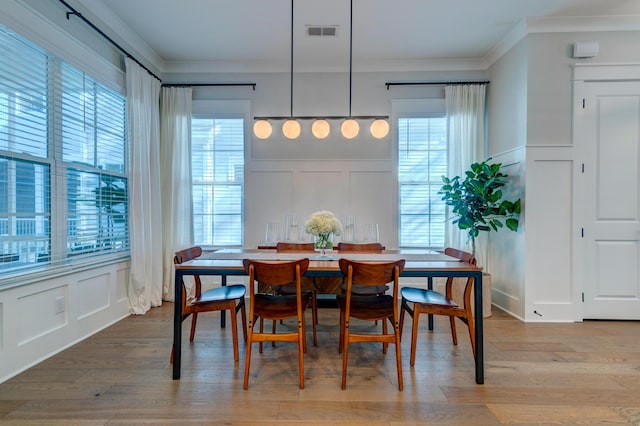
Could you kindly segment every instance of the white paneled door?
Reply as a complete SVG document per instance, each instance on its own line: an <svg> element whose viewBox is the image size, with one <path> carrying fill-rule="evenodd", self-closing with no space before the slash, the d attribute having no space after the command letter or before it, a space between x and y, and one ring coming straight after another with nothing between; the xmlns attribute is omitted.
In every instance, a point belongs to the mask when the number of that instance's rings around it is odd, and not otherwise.
<svg viewBox="0 0 640 426"><path fill-rule="evenodd" d="M581 200L576 207L582 210L584 227L580 230L584 260L583 282L583 319L640 319L640 81L620 81L615 82L584 82L580 87L580 97L575 118L576 145L580 147L584 157L584 165L579 165L583 180Z"/></svg>

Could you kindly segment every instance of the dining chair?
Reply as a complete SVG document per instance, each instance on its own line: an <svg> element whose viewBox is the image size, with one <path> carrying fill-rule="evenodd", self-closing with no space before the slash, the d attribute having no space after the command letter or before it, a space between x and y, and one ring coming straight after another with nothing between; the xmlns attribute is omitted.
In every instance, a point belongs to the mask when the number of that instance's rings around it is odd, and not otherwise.
<svg viewBox="0 0 640 426"><path fill-rule="evenodd" d="M346 243L340 242L337 249L341 253L351 252L356 253L381 253L384 249L381 243L377 242L373 243ZM366 286L354 285L352 290L353 294L364 295L371 295L373 294L382 295L390 288L386 285L378 286ZM346 291L346 283L343 279L343 283L339 286L343 293Z"/></svg>
<svg viewBox="0 0 640 426"><path fill-rule="evenodd" d="M277 252L296 252L315 253L314 243L300 243L278 242L276 245ZM312 317L315 324L318 324L318 313L317 294L315 278L309 277L302 277L302 288L305 289L310 288L312 297L311 305ZM286 285L276 286L271 286L272 290L277 294L295 294L296 290L294 282ZM313 345L317 347L317 342L314 335Z"/></svg>
<svg viewBox="0 0 640 426"><path fill-rule="evenodd" d="M444 315L449 317L453 343L457 346L456 318L460 319L468 327L471 343L472 351L475 359L475 338L473 312L471 301L473 290L474 278L470 277L466 279L462 300L458 301L453 300L453 288L455 281L454 277L449 277L446 282L445 289L445 294L433 290L411 287L403 287L401 291L400 331L402 331L404 320L405 312L409 314L413 319L410 358L410 366L414 366L415 362L419 318L421 314ZM476 265L476 258L470 253L452 248L446 248L444 254L460 260L460 261Z"/></svg>
<svg viewBox="0 0 640 426"><path fill-rule="evenodd" d="M342 389L346 389L346 379L349 343L364 342L382 342L384 354L389 343L395 344L398 382L399 391L403 390L400 329L399 324L398 310L399 276L404 268L405 263L404 259L391 262L359 262L343 258L338 261L342 273L346 278L347 289L345 294L337 295L337 300L340 311L340 349L343 353L342 382ZM357 333L350 331L350 318L368 321L382 320L382 333ZM392 295L357 295L352 292L354 283L363 286L379 286L393 283ZM391 323L394 333L388 333L387 320Z"/></svg>
<svg viewBox="0 0 640 426"><path fill-rule="evenodd" d="M184 281L175 285L182 285L182 312L181 323L190 315L192 316L190 338L190 342L194 341L196 327L198 314L204 312L230 310L233 345L234 360L239 361L238 347L237 324L237 313L241 310L241 317L244 341L247 341L247 327L246 322L245 299L246 289L244 285L234 285L222 286L210 289L203 292L201 280L199 275L193 275L194 279L194 297L188 300L187 297L187 290ZM202 249L198 246L194 246L174 253L174 264L179 264L200 257L202 253ZM174 353L172 348L170 360L173 362Z"/></svg>
<svg viewBox="0 0 640 426"><path fill-rule="evenodd" d="M289 341L298 343L299 373L299 388L304 389L304 352L306 352L305 310L311 302L311 292L301 290L301 276L308 269L309 263L308 257L291 261L261 261L249 259L243 259L243 266L249 277L249 315L248 338L246 349L244 380L244 389L248 389L248 385L251 356L251 350L253 342L259 342L259 352L262 353L262 343L266 341ZM275 321L290 318L297 318L296 331L276 333L274 329L270 334L263 331L263 319ZM295 294L283 294L279 295L256 292L257 282L271 286L287 284L293 282L296 289ZM260 319L259 331L254 330L257 319ZM313 324L313 332L315 341L315 324Z"/></svg>

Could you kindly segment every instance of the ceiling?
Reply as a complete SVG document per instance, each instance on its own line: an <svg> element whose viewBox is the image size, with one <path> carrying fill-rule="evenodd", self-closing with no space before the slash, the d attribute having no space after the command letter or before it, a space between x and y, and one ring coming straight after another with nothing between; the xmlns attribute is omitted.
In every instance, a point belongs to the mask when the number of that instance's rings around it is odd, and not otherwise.
<svg viewBox="0 0 640 426"><path fill-rule="evenodd" d="M600 29L640 29L640 0L353 0L353 70L396 70L427 69L440 66L449 69L475 68L485 66L507 40L521 37L527 31L553 28L560 31L583 28L585 22ZM289 70L291 49L291 0L77 0L163 72L215 71L220 72L280 72ZM294 0L294 68L297 72L312 70L343 71L349 67L350 0ZM307 25L337 26L337 37L312 37L305 34Z"/></svg>

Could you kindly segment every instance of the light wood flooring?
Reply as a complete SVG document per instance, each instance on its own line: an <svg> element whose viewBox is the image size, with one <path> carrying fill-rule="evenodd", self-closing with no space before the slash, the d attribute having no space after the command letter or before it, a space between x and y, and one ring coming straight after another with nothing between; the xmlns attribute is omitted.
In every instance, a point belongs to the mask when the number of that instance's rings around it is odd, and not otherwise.
<svg viewBox="0 0 640 426"><path fill-rule="evenodd" d="M171 344L173 304L168 303L142 316L131 316L0 385L0 424L23 425L133 425L137 424L336 425L565 425L640 424L640 322L591 321L568 324L526 324L494 308L492 317L485 319L485 385L474 383L474 367L466 328L460 323L458 348L452 345L447 321L437 317L435 332L427 333L426 318L422 321L416 366L409 368L410 323L405 325L403 344L404 392L398 392L393 349L383 356L379 344L351 344L347 390L340 390L341 356L337 353L338 313L336 309L320 309L318 348L310 344L305 359L305 390L298 389L296 347L292 344L266 345L262 356L254 349L249 390L242 390L245 345L241 342L240 363L233 362L230 329L219 329L219 314L201 315L194 344L184 339L181 381L172 381L169 357ZM191 319L184 322L185 337Z"/></svg>

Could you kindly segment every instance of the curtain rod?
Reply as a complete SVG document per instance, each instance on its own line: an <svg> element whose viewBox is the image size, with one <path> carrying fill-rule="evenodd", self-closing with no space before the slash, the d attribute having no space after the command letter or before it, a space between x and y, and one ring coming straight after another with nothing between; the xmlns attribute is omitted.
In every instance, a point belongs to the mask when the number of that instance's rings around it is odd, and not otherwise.
<svg viewBox="0 0 640 426"><path fill-rule="evenodd" d="M139 65L155 78L160 81L162 81L159 77L123 48L111 38L90 21L79 12L71 6L64 0L59 0L59 2L65 5L72 12L67 12L66 15L67 21L72 14L78 17L104 38L109 42L127 57L131 59Z"/></svg>
<svg viewBox="0 0 640 426"><path fill-rule="evenodd" d="M486 85L490 83L489 81L427 81L423 82L386 82L385 84L388 91L390 86L407 85L438 85L442 86L453 85Z"/></svg>
<svg viewBox="0 0 640 426"><path fill-rule="evenodd" d="M243 82L239 83L163 83L161 87L215 87L236 86L251 86L254 92L256 87L256 83L248 82Z"/></svg>

